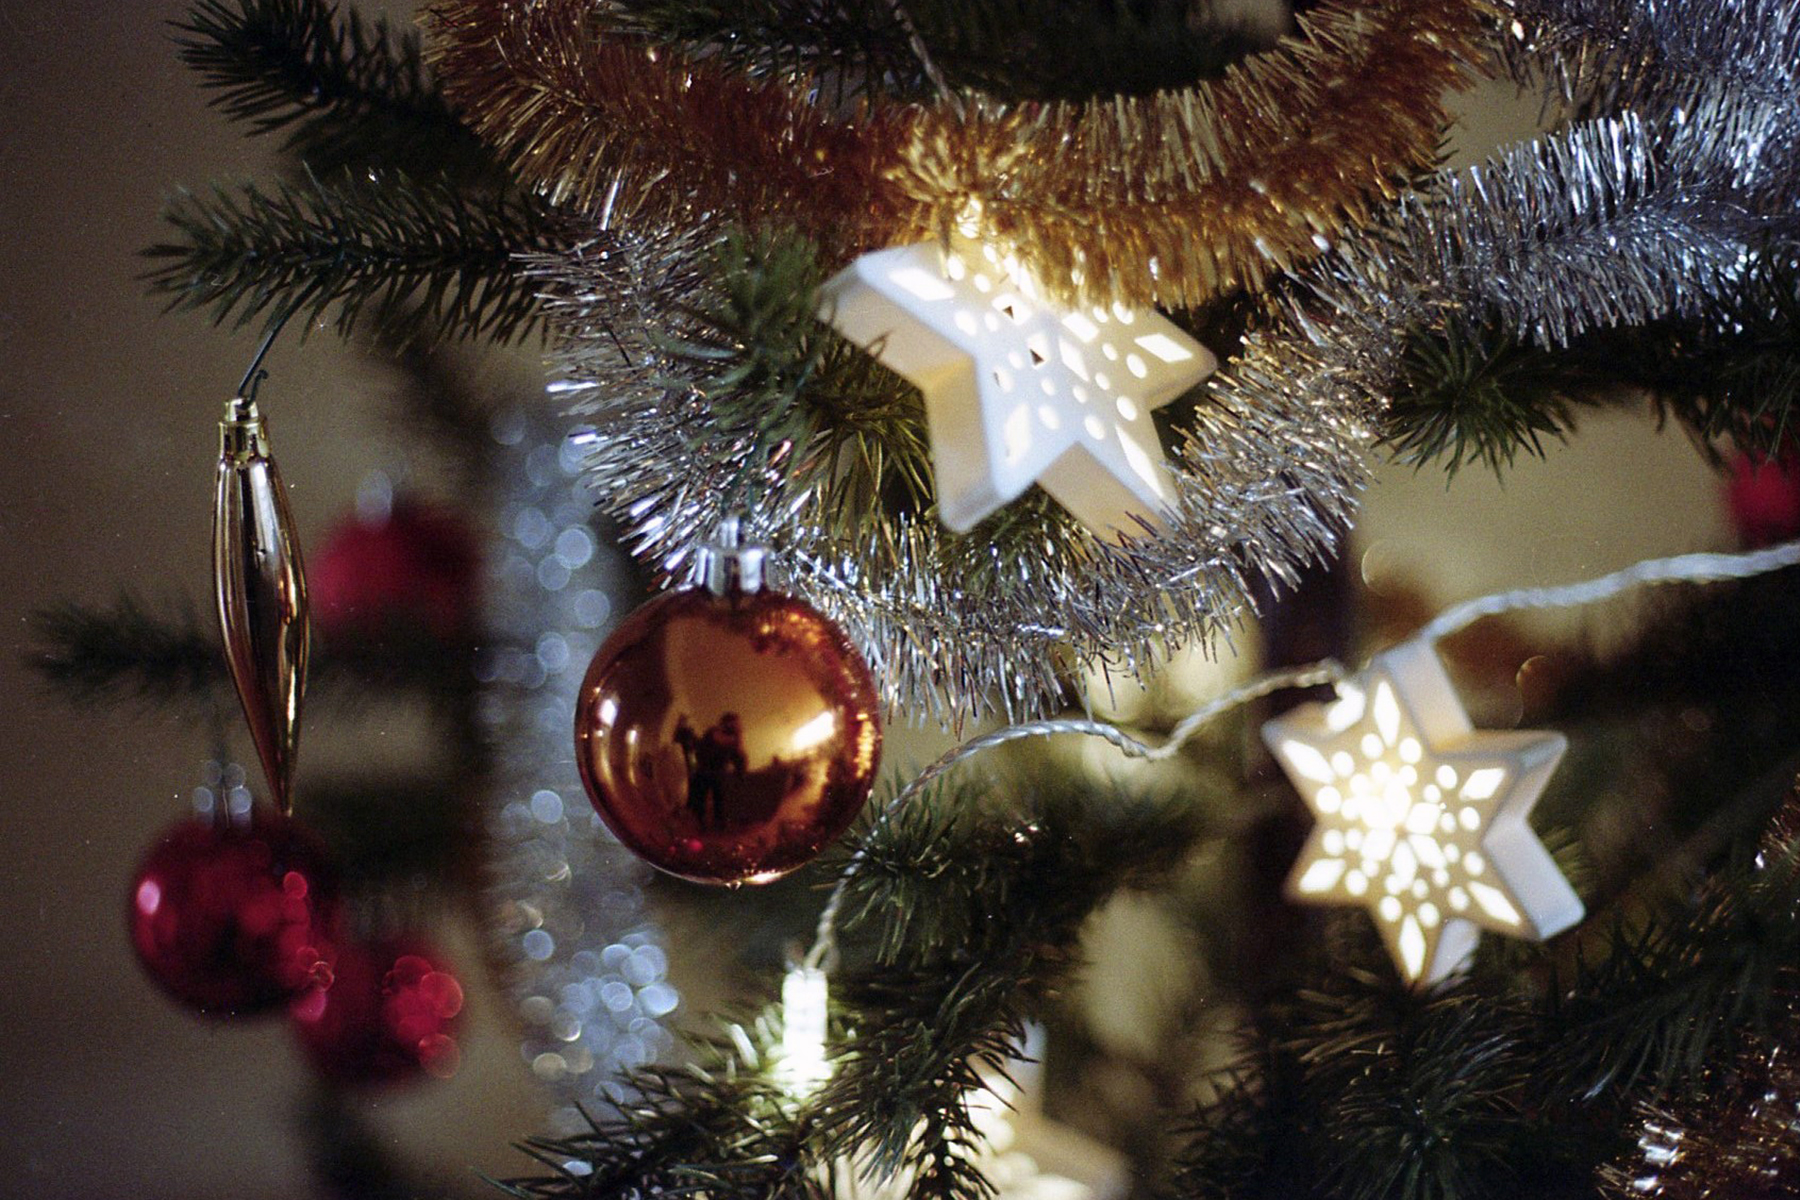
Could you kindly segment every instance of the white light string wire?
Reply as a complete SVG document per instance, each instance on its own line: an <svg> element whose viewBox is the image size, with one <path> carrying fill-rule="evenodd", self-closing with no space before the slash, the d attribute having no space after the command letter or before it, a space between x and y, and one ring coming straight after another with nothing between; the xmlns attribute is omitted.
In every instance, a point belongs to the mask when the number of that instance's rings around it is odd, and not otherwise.
<svg viewBox="0 0 1800 1200"><path fill-rule="evenodd" d="M1610 599L1635 588L1676 583L1712 583L1752 577L1800 564L1800 539L1756 550L1734 553L1694 553L1650 560L1596 578L1562 586L1516 589L1472 599L1444 610L1407 640L1435 643L1485 617L1523 610L1578 607ZM883 816L899 809L940 776L967 759L990 748L1024 738L1072 733L1102 738L1128 756L1156 762L1174 756L1186 740L1207 723L1251 701L1279 691L1339 682L1348 674L1337 661L1329 659L1268 673L1211 701L1176 725L1158 746L1145 743L1116 726L1085 719L1049 719L1013 725L979 736L949 751L918 774L886 804ZM805 970L831 972L838 961L837 923L848 884L865 856L860 848L847 862L820 917L814 943L800 964Z"/></svg>

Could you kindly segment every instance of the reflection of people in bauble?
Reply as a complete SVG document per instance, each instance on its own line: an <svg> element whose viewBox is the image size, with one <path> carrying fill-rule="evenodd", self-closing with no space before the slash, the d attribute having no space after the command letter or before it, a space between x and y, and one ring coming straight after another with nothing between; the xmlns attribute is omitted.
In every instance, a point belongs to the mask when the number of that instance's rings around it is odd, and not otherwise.
<svg viewBox="0 0 1800 1200"><path fill-rule="evenodd" d="M671 739L683 752L686 772L691 775L694 768L695 749L698 737L686 714L681 714Z"/></svg>
<svg viewBox="0 0 1800 1200"><path fill-rule="evenodd" d="M717 822L724 781L728 778L742 777L747 768L739 716L734 712L725 712L720 719L693 743L689 795L689 805L697 821L704 825ZM680 738L682 730L678 727L676 737ZM693 737L690 727L688 737Z"/></svg>

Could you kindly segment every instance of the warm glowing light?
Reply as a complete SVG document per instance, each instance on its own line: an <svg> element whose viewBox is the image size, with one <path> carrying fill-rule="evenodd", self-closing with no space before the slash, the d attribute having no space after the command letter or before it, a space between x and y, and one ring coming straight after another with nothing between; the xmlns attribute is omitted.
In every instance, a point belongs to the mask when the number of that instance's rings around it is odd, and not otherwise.
<svg viewBox="0 0 1800 1200"><path fill-rule="evenodd" d="M795 1096L803 1098L815 1091L831 1074L826 1051L829 1004L827 977L822 970L797 964L789 968L783 981L782 992L783 1033L775 1051L774 1075Z"/></svg>
<svg viewBox="0 0 1800 1200"><path fill-rule="evenodd" d="M1217 367L1211 353L1157 313L1115 305L1078 312L1051 308L1026 264L965 232L947 248L933 242L864 254L825 286L822 317L918 386L925 395L941 519L955 531L969 528L1036 482L1091 530L1104 536L1162 525L1176 493L1150 413L1189 389Z"/></svg>
<svg viewBox="0 0 1800 1200"><path fill-rule="evenodd" d="M795 729L790 738L790 749L796 753L802 753L823 744L832 738L837 730L837 713L827 708Z"/></svg>
<svg viewBox="0 0 1800 1200"><path fill-rule="evenodd" d="M1307 705L1265 726L1266 742L1319 821L1289 879L1289 894L1309 902L1363 905L1373 914L1396 964L1410 982L1436 982L1466 962L1481 928L1520 937L1548 937L1581 919L1582 905L1524 821L1567 743L1558 734L1474 732L1431 647L1414 643L1378 656L1358 679L1341 685L1336 703Z"/></svg>

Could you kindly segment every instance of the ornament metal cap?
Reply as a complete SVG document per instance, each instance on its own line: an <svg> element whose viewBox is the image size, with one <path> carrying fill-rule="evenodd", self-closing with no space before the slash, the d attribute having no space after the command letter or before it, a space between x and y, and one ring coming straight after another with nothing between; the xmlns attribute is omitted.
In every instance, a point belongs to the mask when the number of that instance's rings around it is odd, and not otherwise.
<svg viewBox="0 0 1800 1200"><path fill-rule="evenodd" d="M743 544L739 517L731 516L721 521L714 540L702 548L698 557L698 576L708 591L721 596L736 593L752 593L762 590L764 582L764 564L767 554L765 546Z"/></svg>
<svg viewBox="0 0 1800 1200"><path fill-rule="evenodd" d="M264 421L254 398L239 394L226 401L220 424L220 452L222 460L240 465L253 458L269 458L270 450Z"/></svg>

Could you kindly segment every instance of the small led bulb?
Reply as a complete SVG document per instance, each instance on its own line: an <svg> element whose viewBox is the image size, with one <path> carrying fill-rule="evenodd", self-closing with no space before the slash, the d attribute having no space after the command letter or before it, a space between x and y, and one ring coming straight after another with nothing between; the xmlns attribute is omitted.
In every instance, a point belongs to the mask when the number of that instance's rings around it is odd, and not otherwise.
<svg viewBox="0 0 1800 1200"><path fill-rule="evenodd" d="M827 977L823 970L796 963L788 969L782 988L783 1032L775 1051L774 1075L795 1097L806 1098L831 1075L826 1050L829 999Z"/></svg>

